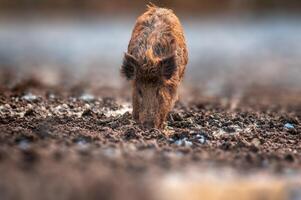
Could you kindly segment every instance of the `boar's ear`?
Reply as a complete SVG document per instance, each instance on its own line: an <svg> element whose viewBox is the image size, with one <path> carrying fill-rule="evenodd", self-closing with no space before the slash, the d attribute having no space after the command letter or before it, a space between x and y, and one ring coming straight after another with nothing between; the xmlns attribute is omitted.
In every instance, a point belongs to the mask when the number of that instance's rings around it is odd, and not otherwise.
<svg viewBox="0 0 301 200"><path fill-rule="evenodd" d="M121 71L122 75L124 75L128 80L132 80L134 78L135 74L135 72L138 66L138 62L135 57L127 53L124 54L123 62L121 67Z"/></svg>
<svg viewBox="0 0 301 200"><path fill-rule="evenodd" d="M162 74L163 77L167 79L170 79L176 71L177 69L176 58L175 54L172 54L164 58L162 58L159 62L159 64L161 68Z"/></svg>

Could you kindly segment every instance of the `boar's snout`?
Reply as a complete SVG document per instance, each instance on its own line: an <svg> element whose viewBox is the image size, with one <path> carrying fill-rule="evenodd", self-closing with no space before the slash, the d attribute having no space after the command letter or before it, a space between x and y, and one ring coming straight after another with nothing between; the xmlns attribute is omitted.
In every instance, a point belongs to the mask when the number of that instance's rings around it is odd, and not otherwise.
<svg viewBox="0 0 301 200"><path fill-rule="evenodd" d="M139 113L139 120L140 126L144 129L146 129L159 128L159 124L155 122L158 120L156 120L156 116L150 116L150 112L147 112L143 111L145 112L141 111L143 112Z"/></svg>

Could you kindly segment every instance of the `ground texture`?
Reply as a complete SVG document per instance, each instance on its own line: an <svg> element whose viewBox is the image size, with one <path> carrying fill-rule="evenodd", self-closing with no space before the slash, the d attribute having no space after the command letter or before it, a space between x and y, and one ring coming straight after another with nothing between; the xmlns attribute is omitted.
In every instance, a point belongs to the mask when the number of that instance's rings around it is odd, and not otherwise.
<svg viewBox="0 0 301 200"><path fill-rule="evenodd" d="M275 89L251 88L239 98L211 98L198 95L188 102L178 102L168 119L167 126L164 132L155 129L144 131L132 120L129 98L120 98L119 90L99 89L95 95L76 88L66 89L49 87L41 85L37 81L27 80L11 86L3 84L0 89L0 199L178 199L197 199L202 196L206 199L220 199L213 195L218 188L224 188L220 195L225 199L236 199L232 196L236 189L235 183L244 183L243 188L251 187L252 195L245 191L240 199L246 195L253 199L301 199L300 185L290 181L300 178L301 166L301 94L294 92L280 92ZM264 186L270 185L278 187L277 192L267 193L275 190L267 187L264 195L258 194L248 179L255 174L268 174L266 179L271 181L258 190L263 191ZM206 181L209 173L211 182L215 185L211 188ZM224 184L220 184L223 179L234 184ZM203 190L208 192L199 194ZM195 185L190 187L191 182Z"/></svg>

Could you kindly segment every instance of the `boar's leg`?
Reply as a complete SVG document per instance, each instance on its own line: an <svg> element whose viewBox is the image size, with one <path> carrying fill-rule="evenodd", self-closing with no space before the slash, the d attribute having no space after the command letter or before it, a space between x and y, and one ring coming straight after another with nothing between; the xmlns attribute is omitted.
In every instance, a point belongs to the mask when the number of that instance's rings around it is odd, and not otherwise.
<svg viewBox="0 0 301 200"><path fill-rule="evenodd" d="M135 90L133 90L132 101L133 110L132 114L133 118L136 122L139 122L139 107L138 98L136 94L135 95Z"/></svg>

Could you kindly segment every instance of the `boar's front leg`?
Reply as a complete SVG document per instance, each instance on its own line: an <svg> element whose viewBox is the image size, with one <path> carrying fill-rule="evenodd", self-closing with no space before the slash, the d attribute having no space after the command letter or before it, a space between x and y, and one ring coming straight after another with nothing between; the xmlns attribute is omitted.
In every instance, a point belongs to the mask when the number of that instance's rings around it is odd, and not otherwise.
<svg viewBox="0 0 301 200"><path fill-rule="evenodd" d="M132 101L133 110L132 114L133 118L136 122L139 122L139 104L137 94L136 96L135 92L133 92Z"/></svg>

